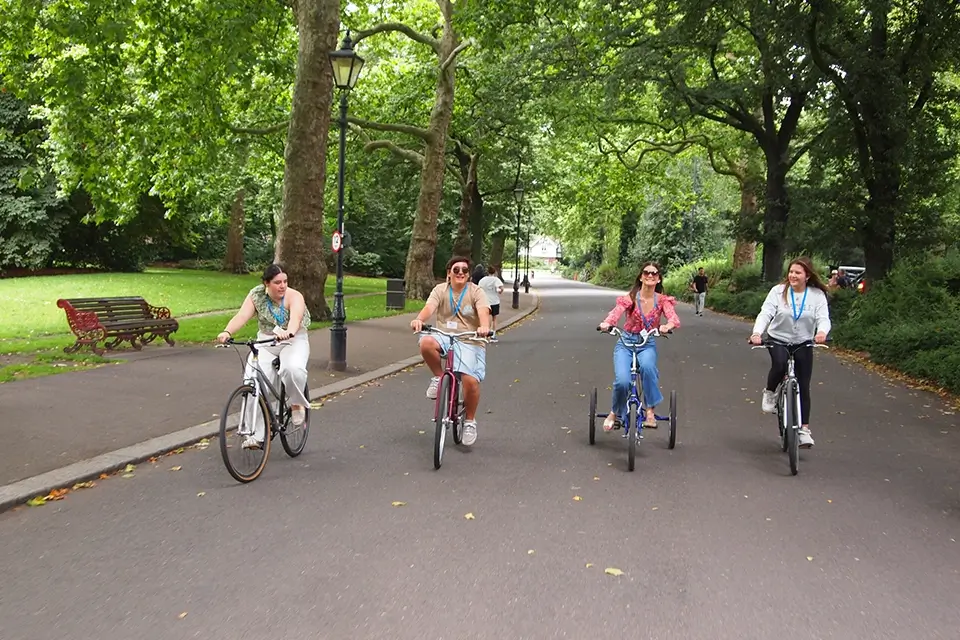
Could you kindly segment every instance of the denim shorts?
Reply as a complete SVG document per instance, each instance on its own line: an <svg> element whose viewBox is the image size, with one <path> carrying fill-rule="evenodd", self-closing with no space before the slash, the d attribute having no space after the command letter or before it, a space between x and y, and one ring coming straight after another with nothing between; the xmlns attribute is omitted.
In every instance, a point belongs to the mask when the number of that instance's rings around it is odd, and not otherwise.
<svg viewBox="0 0 960 640"><path fill-rule="evenodd" d="M454 344L454 371L468 375L482 382L485 376L485 347L459 340ZM435 340L440 346L442 355L446 357L450 347L451 339L442 335L435 334L420 336L420 342L426 339Z"/></svg>

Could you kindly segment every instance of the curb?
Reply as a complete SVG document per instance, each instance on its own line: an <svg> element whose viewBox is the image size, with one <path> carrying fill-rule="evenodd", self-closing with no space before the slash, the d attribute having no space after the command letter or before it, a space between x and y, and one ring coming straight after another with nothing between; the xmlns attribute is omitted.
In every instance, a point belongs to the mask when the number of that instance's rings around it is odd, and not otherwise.
<svg viewBox="0 0 960 640"><path fill-rule="evenodd" d="M128 464L135 464L180 448L189 446L218 434L220 419L209 421L133 445L109 452L0 487L0 513L26 502L36 496L45 496L56 489L72 486L76 483L98 478L101 474L113 472L123 468ZM392 363L364 374L348 378L312 391L310 401L314 402L366 384L422 363L420 355ZM531 289L536 301L531 308L502 325L498 332L505 330L540 310L541 298L535 290Z"/></svg>

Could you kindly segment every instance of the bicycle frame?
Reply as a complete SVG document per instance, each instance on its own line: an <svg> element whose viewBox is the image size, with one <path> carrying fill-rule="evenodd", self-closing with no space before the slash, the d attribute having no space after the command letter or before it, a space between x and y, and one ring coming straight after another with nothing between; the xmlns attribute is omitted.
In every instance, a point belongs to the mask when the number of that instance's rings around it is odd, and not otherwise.
<svg viewBox="0 0 960 640"><path fill-rule="evenodd" d="M775 395L777 399L777 413L781 414L781 407L790 399L786 397L790 386L796 385L797 390L794 411L794 424L786 426L797 431L802 425L801 410L801 403L799 391L799 384L795 371L795 353L802 348L828 348L827 346L810 341L794 345L785 344L780 342L767 340L760 345L751 347L755 349L759 348L784 347L787 352L787 372L775 391ZM781 423L785 418L781 415Z"/></svg>
<svg viewBox="0 0 960 640"><path fill-rule="evenodd" d="M248 346L252 355L252 366L254 378L245 377L243 382L254 387L254 397L259 397L266 389L272 397L266 399L271 422L270 427L271 432L277 432L282 422L285 403L285 388L281 380L279 391L273 386L259 364L259 350L256 345L263 344L276 344L274 339L238 343ZM272 400L277 400L278 411L274 411ZM231 340L228 344L238 344Z"/></svg>
<svg viewBox="0 0 960 640"><path fill-rule="evenodd" d="M420 334L429 335L434 334L449 337L451 342L444 359L444 369L440 377L438 388L442 388L444 378L450 377L451 381L451 392L445 412L441 413L441 394L437 396L434 416L435 420L442 417L446 427L454 424L464 411L462 404L462 385L461 374L455 371L455 344L463 338L489 343L495 341L495 332L492 333L490 338L482 338L476 335L476 332L465 332L456 334L444 332L429 325L424 325Z"/></svg>
<svg viewBox="0 0 960 640"><path fill-rule="evenodd" d="M624 340L625 332L617 327L611 327L607 333L617 336L620 343L631 351L631 383L630 390L627 400L627 407L628 415L631 407L636 407L638 416L637 423L638 435L642 433L643 427L643 421L640 417L640 411L643 407L643 395L640 377L638 359L639 349L646 345L651 337L658 337L662 335L657 328L646 332L642 342L630 342ZM667 418L655 415L657 420L667 420ZM629 432L630 425L626 424L625 433Z"/></svg>

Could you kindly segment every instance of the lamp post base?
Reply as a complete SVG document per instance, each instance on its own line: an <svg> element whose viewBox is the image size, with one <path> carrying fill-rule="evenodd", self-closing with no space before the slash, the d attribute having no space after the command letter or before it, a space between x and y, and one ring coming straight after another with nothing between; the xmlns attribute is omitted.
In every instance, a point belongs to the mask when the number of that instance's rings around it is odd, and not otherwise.
<svg viewBox="0 0 960 640"><path fill-rule="evenodd" d="M335 371L346 371L346 336L347 328L341 324L341 326L334 325L330 329L330 359L328 365L329 369Z"/></svg>
<svg viewBox="0 0 960 640"><path fill-rule="evenodd" d="M519 292L516 281L514 287L512 294L512 308L516 310L519 306Z"/></svg>
<svg viewBox="0 0 960 640"><path fill-rule="evenodd" d="M529 293L530 282L526 275L525 274L522 284L524 288L524 293Z"/></svg>

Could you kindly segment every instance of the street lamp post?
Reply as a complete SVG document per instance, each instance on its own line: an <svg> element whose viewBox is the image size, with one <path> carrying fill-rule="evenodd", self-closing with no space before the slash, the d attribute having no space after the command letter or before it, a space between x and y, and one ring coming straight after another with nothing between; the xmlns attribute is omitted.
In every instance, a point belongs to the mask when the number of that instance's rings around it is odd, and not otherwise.
<svg viewBox="0 0 960 640"><path fill-rule="evenodd" d="M516 241L515 254L515 272L512 301L512 308L516 310L519 306L519 286L520 282L519 275L519 257L520 235L520 224L521 208L524 192L522 183L518 183L514 190L514 195L517 206Z"/></svg>
<svg viewBox="0 0 960 640"><path fill-rule="evenodd" d="M528 228L526 236L526 244L525 261L524 276L522 284L523 284L525 293L529 293L529 288L530 284L528 276L529 274L529 264L530 242L530 233Z"/></svg>
<svg viewBox="0 0 960 640"><path fill-rule="evenodd" d="M331 327L330 357L329 368L338 371L344 371L346 367L347 344L346 339L346 317L343 299L343 262L342 243L344 231L345 160L348 96L349 92L355 85L364 63L363 59L355 53L348 29L340 49L329 54L335 86L340 90L339 129L338 205L337 228L333 248L337 255L336 288L334 298L333 323Z"/></svg>

